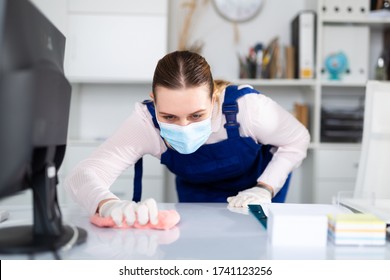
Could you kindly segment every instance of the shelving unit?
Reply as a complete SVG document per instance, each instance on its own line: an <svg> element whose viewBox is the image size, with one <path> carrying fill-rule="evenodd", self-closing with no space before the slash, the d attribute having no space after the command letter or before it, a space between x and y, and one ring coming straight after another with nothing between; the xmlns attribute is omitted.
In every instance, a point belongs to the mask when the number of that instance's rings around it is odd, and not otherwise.
<svg viewBox="0 0 390 280"><path fill-rule="evenodd" d="M316 95L318 96L315 113L316 128L313 132L316 140L313 156L314 161L313 202L318 203L330 203L341 191L353 192L360 158L361 143L329 143L321 142L321 108L328 106L335 108L345 107L354 108L364 104L366 80L374 79L374 60L379 56L380 48L382 43L381 32L390 22L390 18L373 18L369 13L369 1L359 1L347 3L347 1L333 1L319 0L317 10L317 80L319 84ZM337 47L346 53L351 64L357 62L361 64L355 65L354 73L348 74L340 81L327 80L323 72L323 62L326 55ZM356 3L354 7L355 14L350 13L346 8ZM327 30L334 30L331 35ZM337 13L332 12L339 8Z"/></svg>
<svg viewBox="0 0 390 280"><path fill-rule="evenodd" d="M372 27L382 27L386 25L390 24L390 13L388 18L384 17L371 17L371 19L369 14L368 17L369 18L355 19L342 18L336 19L328 19L324 16L322 20L323 24L332 24L336 25L341 24L349 24L362 25Z"/></svg>
<svg viewBox="0 0 390 280"><path fill-rule="evenodd" d="M231 82L238 84L248 84L253 86L278 87L314 87L316 84L316 80L312 80L312 79L308 80L290 79L240 79L236 79Z"/></svg>

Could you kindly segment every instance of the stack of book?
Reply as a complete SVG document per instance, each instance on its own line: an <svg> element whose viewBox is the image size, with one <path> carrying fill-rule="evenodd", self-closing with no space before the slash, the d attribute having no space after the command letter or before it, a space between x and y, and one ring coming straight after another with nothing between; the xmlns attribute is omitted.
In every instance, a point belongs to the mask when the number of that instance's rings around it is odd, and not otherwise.
<svg viewBox="0 0 390 280"><path fill-rule="evenodd" d="M350 213L346 214L328 215L328 231L330 239L337 245L373 245L377 246L386 244L386 223L375 216L370 214L356 213Z"/></svg>

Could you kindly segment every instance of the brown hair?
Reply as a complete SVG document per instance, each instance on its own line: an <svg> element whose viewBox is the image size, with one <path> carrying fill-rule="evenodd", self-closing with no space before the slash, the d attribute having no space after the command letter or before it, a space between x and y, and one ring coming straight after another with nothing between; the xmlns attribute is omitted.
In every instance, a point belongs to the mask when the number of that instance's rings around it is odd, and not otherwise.
<svg viewBox="0 0 390 280"><path fill-rule="evenodd" d="M207 85L210 91L211 99L214 91L214 83L209 64L207 62L204 57L196 53L188 51L175 51L164 56L163 58L159 60L154 73L152 88L155 100L156 98L156 87L160 86L171 89L176 89L196 87L200 86Z"/></svg>
<svg viewBox="0 0 390 280"><path fill-rule="evenodd" d="M168 54L158 61L154 74L152 86L153 96L156 103L156 87L160 86L171 89L176 89L196 87L204 85L208 85L210 92L210 98L214 97L219 104L219 94L231 83L224 80L213 80L212 74L209 65L203 56L196 53L184 50L186 51L176 51Z"/></svg>

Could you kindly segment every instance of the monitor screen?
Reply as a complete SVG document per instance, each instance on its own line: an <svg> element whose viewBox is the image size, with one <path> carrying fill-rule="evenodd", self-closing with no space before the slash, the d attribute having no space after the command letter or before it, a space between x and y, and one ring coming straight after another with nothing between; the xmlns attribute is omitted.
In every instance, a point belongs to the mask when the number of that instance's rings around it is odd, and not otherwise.
<svg viewBox="0 0 390 280"><path fill-rule="evenodd" d="M65 153L71 93L71 86L64 74L63 66L65 43L65 38L57 28L28 0L0 0L0 142L0 199L30 188L33 193L33 224L0 229L0 253L29 253L59 249L64 246L69 246L69 242L79 243L85 240L86 232L79 228L63 225L61 214L57 199L57 172L61 165ZM78 236L76 242L74 236Z"/></svg>

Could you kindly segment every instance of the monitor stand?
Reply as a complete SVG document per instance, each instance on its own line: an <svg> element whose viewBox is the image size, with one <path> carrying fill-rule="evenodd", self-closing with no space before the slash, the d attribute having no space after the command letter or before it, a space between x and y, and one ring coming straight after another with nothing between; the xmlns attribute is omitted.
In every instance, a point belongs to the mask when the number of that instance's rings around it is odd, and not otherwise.
<svg viewBox="0 0 390 280"><path fill-rule="evenodd" d="M34 173L32 180L33 198L33 225L25 225L9 227L0 229L0 254L30 254L42 252L56 251L62 249L68 249L78 244L85 242L87 237L87 232L83 229L78 227L62 224L62 217L57 198L57 173L54 165L46 165L41 172Z"/></svg>

